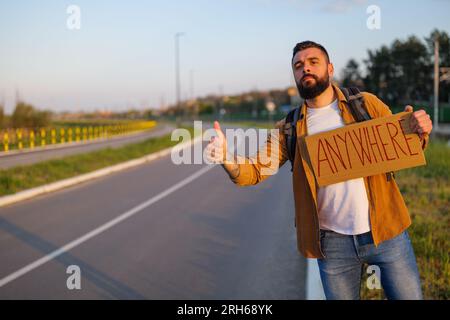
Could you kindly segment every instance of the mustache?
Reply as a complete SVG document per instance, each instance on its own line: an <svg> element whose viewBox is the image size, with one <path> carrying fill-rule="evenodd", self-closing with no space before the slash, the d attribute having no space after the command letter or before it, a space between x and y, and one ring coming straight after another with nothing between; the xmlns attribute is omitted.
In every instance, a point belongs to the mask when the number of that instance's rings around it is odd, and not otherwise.
<svg viewBox="0 0 450 320"><path fill-rule="evenodd" d="M317 76L313 74L305 74L301 79L300 81L303 81L307 76L308 78L308 76L313 78L317 81L319 80Z"/></svg>

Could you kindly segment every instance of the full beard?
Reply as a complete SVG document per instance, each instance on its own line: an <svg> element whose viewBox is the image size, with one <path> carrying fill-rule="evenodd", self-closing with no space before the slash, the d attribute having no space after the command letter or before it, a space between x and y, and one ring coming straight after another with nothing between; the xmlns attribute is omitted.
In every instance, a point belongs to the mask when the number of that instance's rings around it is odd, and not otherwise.
<svg viewBox="0 0 450 320"><path fill-rule="evenodd" d="M315 79L315 84L312 84L308 85L303 83L303 78L296 82L298 90L299 93L302 98L306 100L308 99L312 99L318 96L327 89L330 83L328 74L326 73L323 77L319 79L316 75L308 75L311 76Z"/></svg>

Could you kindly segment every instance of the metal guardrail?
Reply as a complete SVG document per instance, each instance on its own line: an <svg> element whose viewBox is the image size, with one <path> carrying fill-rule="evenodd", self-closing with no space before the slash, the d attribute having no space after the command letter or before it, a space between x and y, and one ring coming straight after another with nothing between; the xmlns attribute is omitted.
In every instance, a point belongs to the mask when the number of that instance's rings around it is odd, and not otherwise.
<svg viewBox="0 0 450 320"><path fill-rule="evenodd" d="M156 121L135 121L127 123L108 125L77 126L34 128L23 128L5 129L0 131L1 150L5 152L13 150L33 149L38 146L43 147L50 145L70 143L76 142L91 141L98 139L105 139L115 136L127 134L134 132L146 130L156 126Z"/></svg>

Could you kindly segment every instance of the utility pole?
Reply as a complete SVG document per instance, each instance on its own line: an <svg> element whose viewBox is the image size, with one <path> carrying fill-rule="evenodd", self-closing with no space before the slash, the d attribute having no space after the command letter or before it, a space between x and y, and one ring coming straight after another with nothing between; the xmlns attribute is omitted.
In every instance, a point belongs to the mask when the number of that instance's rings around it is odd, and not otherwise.
<svg viewBox="0 0 450 320"><path fill-rule="evenodd" d="M218 110L216 110L216 116L219 117L220 120L222 120L222 113L221 113L223 106L223 86L221 83L219 86L219 103Z"/></svg>
<svg viewBox="0 0 450 320"><path fill-rule="evenodd" d="M436 38L434 42L434 121L433 126L436 133L438 130L438 119L439 113L438 109L439 99L439 42L437 38Z"/></svg>
<svg viewBox="0 0 450 320"><path fill-rule="evenodd" d="M2 91L2 94L0 102L0 108L5 108L5 93L6 92Z"/></svg>
<svg viewBox="0 0 450 320"><path fill-rule="evenodd" d="M194 100L194 70L192 69L190 69L190 99L193 100Z"/></svg>
<svg viewBox="0 0 450 320"><path fill-rule="evenodd" d="M192 105L192 111L194 120L197 119L198 119L198 105L195 97L194 88L194 70L192 69L190 69L190 98Z"/></svg>
<svg viewBox="0 0 450 320"><path fill-rule="evenodd" d="M18 89L16 87L15 94L15 106L17 106L21 101L22 103L21 99L20 94Z"/></svg>
<svg viewBox="0 0 450 320"><path fill-rule="evenodd" d="M253 105L252 114L252 118L256 118L258 117L257 102L257 87L255 86L253 90L252 96L253 98Z"/></svg>
<svg viewBox="0 0 450 320"><path fill-rule="evenodd" d="M176 86L176 118L177 126L179 126L181 121L180 120L180 110L181 112L180 103L180 72L179 51L179 38L185 34L182 32L177 32L174 37L175 41L175 68L176 80L175 78Z"/></svg>

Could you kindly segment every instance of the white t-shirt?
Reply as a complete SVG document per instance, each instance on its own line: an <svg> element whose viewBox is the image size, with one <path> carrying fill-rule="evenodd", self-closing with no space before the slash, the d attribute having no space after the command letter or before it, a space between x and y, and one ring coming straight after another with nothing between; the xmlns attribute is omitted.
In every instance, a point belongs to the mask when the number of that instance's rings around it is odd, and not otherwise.
<svg viewBox="0 0 450 320"><path fill-rule="evenodd" d="M369 208L365 185L363 178L358 178L318 188L317 192L318 210L320 228L334 231L342 234L355 235L370 231L369 212ZM307 115L306 119L307 125L307 130L309 135L342 127L345 125L340 113L337 100L328 105L320 108L307 108Z"/></svg>

